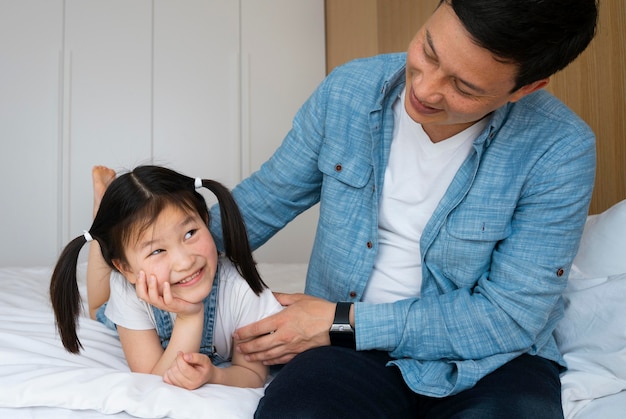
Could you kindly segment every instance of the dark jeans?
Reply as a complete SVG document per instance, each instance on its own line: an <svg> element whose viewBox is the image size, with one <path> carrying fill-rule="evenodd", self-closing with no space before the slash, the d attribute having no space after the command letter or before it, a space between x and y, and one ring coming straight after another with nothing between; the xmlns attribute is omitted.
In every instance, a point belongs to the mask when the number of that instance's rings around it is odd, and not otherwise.
<svg viewBox="0 0 626 419"><path fill-rule="evenodd" d="M385 367L390 358L387 353L376 351L360 352L338 347L320 347L300 354L284 366L268 387L254 417L275 419L286 418L432 418L494 419L529 418L535 419L562 418L561 389L558 366L552 362L536 356L522 355L480 380L475 387L455 395L444 398L432 398L413 393L405 384L397 367Z"/></svg>

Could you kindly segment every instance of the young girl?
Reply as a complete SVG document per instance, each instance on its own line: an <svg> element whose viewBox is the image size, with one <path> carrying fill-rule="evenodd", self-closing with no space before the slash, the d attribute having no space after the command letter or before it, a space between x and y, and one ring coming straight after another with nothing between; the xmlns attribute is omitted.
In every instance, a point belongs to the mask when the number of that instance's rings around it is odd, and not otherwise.
<svg viewBox="0 0 626 419"><path fill-rule="evenodd" d="M63 251L52 275L50 293L58 328L64 346L69 352L78 353L81 346L76 330L81 305L76 276L78 256L83 245L93 240L98 246L107 268L94 266L90 260L88 289L91 317L95 315L98 306L108 299L105 314L116 326L127 361L132 371L162 375L165 382L194 390L207 382L243 387L262 387L267 377L267 367L258 362L247 362L241 354L232 350L234 344L232 334L237 328L279 311L281 307L265 285L257 272L239 210L228 189L213 180L194 179L162 167L142 166L117 178L110 171L110 186L106 180L101 184L105 190L101 203L95 190L96 213L90 230L70 242ZM209 213L205 200L195 189L205 187L212 191L220 202L225 251L224 257L218 256L214 241L208 229ZM231 365L222 369L213 365L231 359ZM106 277L109 269L113 270L110 282L110 299Z"/></svg>

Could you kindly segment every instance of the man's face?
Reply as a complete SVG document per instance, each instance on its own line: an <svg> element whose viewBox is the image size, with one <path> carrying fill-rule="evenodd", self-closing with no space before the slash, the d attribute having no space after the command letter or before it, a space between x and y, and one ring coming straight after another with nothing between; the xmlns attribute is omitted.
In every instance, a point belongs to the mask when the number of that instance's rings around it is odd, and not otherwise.
<svg viewBox="0 0 626 419"><path fill-rule="evenodd" d="M489 51L475 44L450 6L444 2L429 19L410 43L407 56L405 108L412 119L421 124L433 142L441 141L461 131L508 102L514 102L532 91L524 87L512 93L517 72L517 65L499 60Z"/></svg>

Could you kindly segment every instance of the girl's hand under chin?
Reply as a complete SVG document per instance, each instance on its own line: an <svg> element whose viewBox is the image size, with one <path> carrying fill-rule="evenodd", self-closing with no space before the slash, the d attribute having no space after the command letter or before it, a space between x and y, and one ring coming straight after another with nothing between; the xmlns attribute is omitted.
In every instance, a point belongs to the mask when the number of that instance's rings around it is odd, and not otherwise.
<svg viewBox="0 0 626 419"><path fill-rule="evenodd" d="M149 304L163 310L177 314L177 316L194 315L201 313L204 307L202 302L196 303L192 303L173 296L171 290L169 282L164 282L162 288L162 293L159 291L158 282L154 274L147 277L145 271L140 271L135 286L136 292L138 297Z"/></svg>

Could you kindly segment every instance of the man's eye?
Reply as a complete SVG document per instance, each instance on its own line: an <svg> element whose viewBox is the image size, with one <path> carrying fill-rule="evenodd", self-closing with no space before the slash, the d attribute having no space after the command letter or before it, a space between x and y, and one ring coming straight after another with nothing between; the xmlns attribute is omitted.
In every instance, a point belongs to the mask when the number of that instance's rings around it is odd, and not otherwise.
<svg viewBox="0 0 626 419"><path fill-rule="evenodd" d="M432 62L436 62L436 58L430 54L429 53L425 48L423 51L423 55L425 56L428 61Z"/></svg>
<svg viewBox="0 0 626 419"><path fill-rule="evenodd" d="M455 90L459 93L464 96L473 97L474 95L474 94L462 89L456 80L453 80L452 84L453 84Z"/></svg>
<svg viewBox="0 0 626 419"><path fill-rule="evenodd" d="M456 89L461 95L466 96L473 96L472 94L463 90L457 86L455 86Z"/></svg>
<svg viewBox="0 0 626 419"><path fill-rule="evenodd" d="M431 62L437 62L438 60L436 55L430 46L426 41L422 45L422 53L426 59L430 61Z"/></svg>

